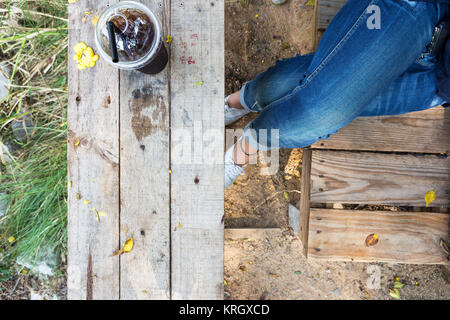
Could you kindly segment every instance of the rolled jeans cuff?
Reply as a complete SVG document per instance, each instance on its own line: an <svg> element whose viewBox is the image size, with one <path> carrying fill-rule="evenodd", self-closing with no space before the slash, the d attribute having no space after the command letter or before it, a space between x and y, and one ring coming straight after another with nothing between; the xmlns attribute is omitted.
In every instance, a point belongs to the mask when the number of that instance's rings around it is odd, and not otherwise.
<svg viewBox="0 0 450 320"><path fill-rule="evenodd" d="M249 80L248 82L245 82L242 87L239 94L239 99L240 103L245 110L252 112L254 112L246 102L245 99L246 90L248 89Z"/></svg>

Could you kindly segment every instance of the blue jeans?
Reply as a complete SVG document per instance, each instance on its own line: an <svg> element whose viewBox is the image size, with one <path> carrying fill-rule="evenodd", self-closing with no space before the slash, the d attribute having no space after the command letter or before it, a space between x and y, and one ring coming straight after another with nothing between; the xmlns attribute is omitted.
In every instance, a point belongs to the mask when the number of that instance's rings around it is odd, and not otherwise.
<svg viewBox="0 0 450 320"><path fill-rule="evenodd" d="M261 114L244 129L244 136L252 147L261 150L276 148L300 148L308 146L319 140L327 138L359 116L373 116L401 114L425 109L442 104L443 100L437 96L436 65L435 57L425 53L426 45L431 41L434 27L449 10L449 5L444 3L417 2L404 0L349 0L333 20L323 37L317 51L313 54L282 60L243 86L240 95L240 102L245 109ZM370 5L377 5L380 9L381 24L379 29L368 28L367 21L373 14L367 10Z"/></svg>

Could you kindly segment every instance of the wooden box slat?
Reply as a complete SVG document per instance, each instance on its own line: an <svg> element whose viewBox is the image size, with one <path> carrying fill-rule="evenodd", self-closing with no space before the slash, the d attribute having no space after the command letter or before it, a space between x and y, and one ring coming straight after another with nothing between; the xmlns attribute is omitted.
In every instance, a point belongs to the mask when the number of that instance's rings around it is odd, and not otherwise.
<svg viewBox="0 0 450 320"><path fill-rule="evenodd" d="M103 8L118 1L101 1L87 0L75 5L69 4L69 31L68 98L68 179L71 184L68 190L68 299L119 299L119 257L109 257L119 246L119 79L119 70L110 67L104 60L99 60L93 70L78 71L76 63L71 57L75 54L73 48L80 40L95 49L92 23L83 23L81 19L89 8ZM100 224L96 221L95 214L90 209L94 207L107 213L107 217L101 218ZM77 200L77 194L81 196L81 200ZM86 199L89 203L85 204Z"/></svg>
<svg viewBox="0 0 450 320"><path fill-rule="evenodd" d="M173 37L171 63L171 128L172 132L171 139L172 170L171 179L171 220L172 226L171 239L172 261L172 299L223 299L223 254L224 174L223 155L224 145L223 134L225 130L223 105L224 89L224 0L208 1L185 1L181 4L172 1L171 20L171 33ZM186 160L179 154L182 146L187 147L183 153L189 155Z"/></svg>
<svg viewBox="0 0 450 320"><path fill-rule="evenodd" d="M441 238L446 240L448 236L448 226L450 222L450 215L446 214L415 212L396 212L318 209L311 209L311 218L309 226L309 257L320 259L343 261L382 262L417 264L448 264L447 256L440 247L439 243ZM373 233L377 234L379 238L378 244L370 247L366 246L366 238Z"/></svg>
<svg viewBox="0 0 450 320"><path fill-rule="evenodd" d="M170 244L168 240L170 233L170 191L169 124L170 98L169 93L170 69L166 68L162 73L150 76L136 71L120 71L120 94L121 98L120 119L120 184L121 212L120 210L121 244L133 236L135 244L133 253L121 256L121 270L120 285L121 299L127 300L164 299L170 299ZM158 17L162 23L165 34L169 34L170 22L170 0L161 1L162 6L151 0L140 1L149 7Z"/></svg>
<svg viewBox="0 0 450 320"><path fill-rule="evenodd" d="M317 10L318 18L317 16L318 20L317 28L320 29L326 29L334 17L347 1L348 0L317 0L318 4L318 12Z"/></svg>
<svg viewBox="0 0 450 320"><path fill-rule="evenodd" d="M430 206L441 206L448 207L450 203L450 158L436 155L385 154L379 153L338 151L313 150L312 157L311 182L311 203L343 203L409 206L416 206L421 207L425 206L424 195L431 190L436 191L437 199Z"/></svg>
<svg viewBox="0 0 450 320"><path fill-rule="evenodd" d="M322 149L351 150L376 151L403 152L422 153L448 153L450 150L450 109L441 107L437 107L423 111L394 116L372 117L364 117L355 119L352 123L342 129L335 135L331 136L329 140L323 140L313 144L311 148Z"/></svg>

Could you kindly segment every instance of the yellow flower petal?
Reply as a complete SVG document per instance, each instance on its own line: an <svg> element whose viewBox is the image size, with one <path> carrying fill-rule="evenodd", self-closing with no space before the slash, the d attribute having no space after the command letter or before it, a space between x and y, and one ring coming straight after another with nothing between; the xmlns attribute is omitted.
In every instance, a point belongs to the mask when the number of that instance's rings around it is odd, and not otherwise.
<svg viewBox="0 0 450 320"><path fill-rule="evenodd" d="M15 241L16 239L16 238L12 236L8 238L8 242L11 243Z"/></svg>
<svg viewBox="0 0 450 320"><path fill-rule="evenodd" d="M99 60L99 56L95 54L92 48L87 46L85 43L81 42L74 46L74 48L76 55L74 56L74 60L78 61L78 68L79 70L83 70L88 67L92 69L95 65L95 62Z"/></svg>
<svg viewBox="0 0 450 320"><path fill-rule="evenodd" d="M80 42L74 46L74 49L76 53L79 53L84 51L87 47L87 46L84 42Z"/></svg>

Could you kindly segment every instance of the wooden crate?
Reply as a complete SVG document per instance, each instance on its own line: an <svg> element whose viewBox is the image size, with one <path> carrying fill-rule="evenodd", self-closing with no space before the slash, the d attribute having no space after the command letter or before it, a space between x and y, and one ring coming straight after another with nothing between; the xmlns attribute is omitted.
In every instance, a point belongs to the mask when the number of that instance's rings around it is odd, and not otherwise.
<svg viewBox="0 0 450 320"><path fill-rule="evenodd" d="M302 194L297 218L290 211L290 218L302 241L304 255L319 259L369 262L376 261L421 264L448 264L447 256L440 246L440 240L449 240L450 172L450 110L442 107L437 107L428 110L395 116L358 118L327 140L319 141L303 152L303 162L301 188ZM316 7L315 37L317 45L321 35L339 9L345 4L345 0L319 0ZM383 208L390 206L406 206L410 211L343 210L343 204L371 205ZM430 190L436 191L436 200L429 205L435 208L432 212L422 210L426 206L424 196ZM366 237L376 233L380 241L374 246L366 246ZM332 209L334 205L342 209Z"/></svg>

